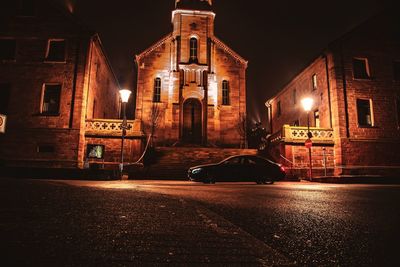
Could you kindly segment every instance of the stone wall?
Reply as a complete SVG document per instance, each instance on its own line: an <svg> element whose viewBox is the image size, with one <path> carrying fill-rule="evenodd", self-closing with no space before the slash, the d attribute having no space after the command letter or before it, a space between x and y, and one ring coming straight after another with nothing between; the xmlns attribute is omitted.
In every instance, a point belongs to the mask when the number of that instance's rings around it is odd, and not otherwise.
<svg viewBox="0 0 400 267"><path fill-rule="evenodd" d="M32 17L22 17L16 16L16 6L10 6L6 5L2 7L3 28L0 38L11 38L16 40L16 49L15 60L5 61L0 62L0 82L9 84L11 89L7 114L7 128L6 133L0 135L0 160L6 165L18 166L41 167L74 168L83 166L84 130L87 107L87 99L88 91L94 92L98 90L104 97L98 101L99 110L108 110L105 115L116 116L117 112L114 97L104 91L104 80L109 79L111 85L115 85L116 81L110 70L101 72L98 84L90 84L88 70L92 60L97 58L106 61L103 54L90 58L91 47L95 47L99 52L100 46L98 40L93 39L94 33L87 30L61 9L46 1L37 1L36 14ZM61 84L60 106L58 114L46 115L41 112L44 84ZM65 40L65 61L53 62L46 60L46 52L48 48L48 42L53 39ZM99 116L103 116L105 112L99 112Z"/></svg>

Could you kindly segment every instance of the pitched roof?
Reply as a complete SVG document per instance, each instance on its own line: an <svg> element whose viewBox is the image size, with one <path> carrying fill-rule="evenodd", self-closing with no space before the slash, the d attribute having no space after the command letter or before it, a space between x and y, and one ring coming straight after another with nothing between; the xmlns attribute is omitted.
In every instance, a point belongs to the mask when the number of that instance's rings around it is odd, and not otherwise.
<svg viewBox="0 0 400 267"><path fill-rule="evenodd" d="M234 51L230 48L223 42L219 39L216 37L215 36L211 37L211 39L215 44L229 54L242 64L246 66L247 68L248 62L249 61L247 61Z"/></svg>
<svg viewBox="0 0 400 267"><path fill-rule="evenodd" d="M145 50L141 53L135 56L137 61L141 59L147 55L152 52L159 47L164 44L164 43L172 38L172 33L169 33L169 34L162 38L162 39L155 43L151 46Z"/></svg>

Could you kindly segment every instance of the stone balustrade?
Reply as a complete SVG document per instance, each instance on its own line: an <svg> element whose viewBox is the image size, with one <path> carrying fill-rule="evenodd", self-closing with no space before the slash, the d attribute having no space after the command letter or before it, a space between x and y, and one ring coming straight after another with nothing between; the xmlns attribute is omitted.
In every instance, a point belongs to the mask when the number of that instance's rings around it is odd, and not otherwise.
<svg viewBox="0 0 400 267"><path fill-rule="evenodd" d="M86 122L85 136L108 137L120 137L122 134L122 120L100 119L87 119ZM144 136L142 131L141 120L127 120L128 129L126 131L126 137L135 138L140 138Z"/></svg>
<svg viewBox="0 0 400 267"><path fill-rule="evenodd" d="M308 134L308 128L303 126L296 126L284 125L282 129L269 137L270 141L274 143L276 142L295 143L304 143L307 138L308 140L307 132ZM311 140L316 144L329 144L334 145L334 134L332 129L324 128L310 127L310 131L312 134Z"/></svg>

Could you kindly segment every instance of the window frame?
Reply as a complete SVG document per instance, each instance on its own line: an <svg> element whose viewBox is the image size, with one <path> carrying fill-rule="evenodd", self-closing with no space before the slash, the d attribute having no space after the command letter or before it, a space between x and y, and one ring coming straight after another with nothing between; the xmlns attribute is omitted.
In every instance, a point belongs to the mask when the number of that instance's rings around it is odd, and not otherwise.
<svg viewBox="0 0 400 267"><path fill-rule="evenodd" d="M313 113L314 117L314 127L319 128L320 128L320 113L319 109L315 109ZM318 121L318 126L317 124Z"/></svg>
<svg viewBox="0 0 400 267"><path fill-rule="evenodd" d="M161 103L161 96L162 82L160 77L158 77L154 79L153 97L153 103Z"/></svg>
<svg viewBox="0 0 400 267"><path fill-rule="evenodd" d="M43 60L47 63L66 63L67 53L67 41L66 39L58 38L50 38L52 39L48 39L47 43L47 47L45 56L45 60ZM62 60L53 59L49 59L50 50L51 46L51 42L62 42L60 41L64 42L64 56Z"/></svg>
<svg viewBox="0 0 400 267"><path fill-rule="evenodd" d="M312 91L314 91L318 89L318 84L317 75L318 74L314 73L311 78L312 87Z"/></svg>
<svg viewBox="0 0 400 267"><path fill-rule="evenodd" d="M374 113L373 110L373 103L372 99L361 98L357 98L356 101L357 119L357 124L359 128L370 128L375 127ZM369 107L369 112L371 124L361 124L360 122L361 116L360 118L359 101L368 101Z"/></svg>
<svg viewBox="0 0 400 267"><path fill-rule="evenodd" d="M223 80L222 83L222 105L225 106L229 106L230 104L230 84L228 80Z"/></svg>
<svg viewBox="0 0 400 267"><path fill-rule="evenodd" d="M189 41L189 61L192 62L197 62L198 60L198 38L192 36ZM195 44L193 47L192 44ZM191 42L194 41L196 42Z"/></svg>
<svg viewBox="0 0 400 267"><path fill-rule="evenodd" d="M353 79L356 80L371 80L371 71L369 61L370 60L366 57L353 57L352 60L352 67ZM363 61L365 65L365 71L366 77L361 77L363 75L359 75L361 76L359 77L356 77L355 65L355 61Z"/></svg>
<svg viewBox="0 0 400 267"><path fill-rule="evenodd" d="M62 87L63 87L61 83L44 83L42 87L41 99L40 106L40 115L47 116L60 116L61 101ZM58 101L58 108L57 112L44 111L44 107L45 101L44 103L46 96L46 92L47 86L59 86Z"/></svg>

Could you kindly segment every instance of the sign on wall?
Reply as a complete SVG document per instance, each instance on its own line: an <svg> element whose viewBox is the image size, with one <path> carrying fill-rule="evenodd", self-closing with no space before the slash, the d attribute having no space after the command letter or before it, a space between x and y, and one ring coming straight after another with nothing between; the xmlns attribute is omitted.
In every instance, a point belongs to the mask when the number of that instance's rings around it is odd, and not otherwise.
<svg viewBox="0 0 400 267"><path fill-rule="evenodd" d="M6 127L6 121L7 117L6 115L0 114L0 133L5 133Z"/></svg>

